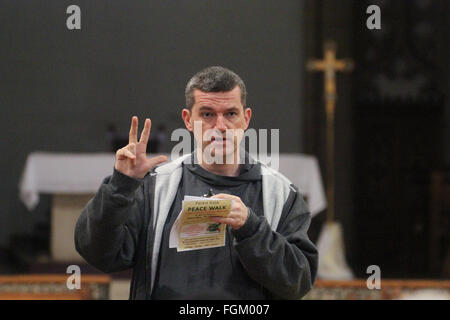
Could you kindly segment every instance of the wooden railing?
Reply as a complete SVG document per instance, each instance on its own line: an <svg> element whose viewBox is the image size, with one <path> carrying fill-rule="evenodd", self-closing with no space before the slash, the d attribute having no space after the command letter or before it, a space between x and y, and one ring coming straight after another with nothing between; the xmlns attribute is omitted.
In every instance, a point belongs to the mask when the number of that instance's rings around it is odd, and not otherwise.
<svg viewBox="0 0 450 320"><path fill-rule="evenodd" d="M34 275L22 275L0 276L0 300L74 300L109 299L109 287L111 279L108 275L81 275L81 289L69 290L66 285L69 275L39 274ZM343 281L325 280L317 280L312 291L309 293L309 299L396 299L400 297L402 293L425 289L443 290L450 293L450 280L444 280L440 281L434 280L401 280L389 279L381 280L381 290L368 290L366 280L362 279L356 280Z"/></svg>
<svg viewBox="0 0 450 320"><path fill-rule="evenodd" d="M81 275L81 285L80 289L73 289L71 290L67 288L67 280L70 275L40 274L34 275L22 275L0 276L0 300L81 300L104 299L108 299L109 291L110 277L105 275Z"/></svg>
<svg viewBox="0 0 450 320"><path fill-rule="evenodd" d="M405 296L410 295L419 291L424 290L442 293L450 297L450 280L409 280L381 279L381 289L369 289L365 279L357 279L353 280L316 280L314 287L305 297L305 299L327 299L332 300L339 299L343 299L347 300L352 299L358 300L362 299L379 300L377 299L385 300L400 299Z"/></svg>
<svg viewBox="0 0 450 320"><path fill-rule="evenodd" d="M408 280L386 279L381 279L381 284L382 288L397 288L420 289L450 289L450 280ZM355 280L317 280L314 287L325 287L329 288L334 287L347 288L352 287L367 288L366 280L357 279Z"/></svg>

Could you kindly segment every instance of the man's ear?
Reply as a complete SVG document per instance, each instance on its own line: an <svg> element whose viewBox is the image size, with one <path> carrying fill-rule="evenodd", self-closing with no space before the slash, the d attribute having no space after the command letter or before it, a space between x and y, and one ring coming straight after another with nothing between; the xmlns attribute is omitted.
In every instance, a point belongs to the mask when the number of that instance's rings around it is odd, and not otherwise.
<svg viewBox="0 0 450 320"><path fill-rule="evenodd" d="M244 112L244 116L245 122L246 123L244 131L245 130L248 128L252 114L252 112L251 108L245 108Z"/></svg>
<svg viewBox="0 0 450 320"><path fill-rule="evenodd" d="M182 118L184 122L187 129L191 132L193 132L193 123L191 121L191 111L185 108L182 111Z"/></svg>

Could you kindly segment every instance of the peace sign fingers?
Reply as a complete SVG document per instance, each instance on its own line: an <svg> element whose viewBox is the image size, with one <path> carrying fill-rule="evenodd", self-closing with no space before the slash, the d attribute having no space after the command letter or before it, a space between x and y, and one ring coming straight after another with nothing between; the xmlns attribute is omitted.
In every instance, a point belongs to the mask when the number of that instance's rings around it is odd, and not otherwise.
<svg viewBox="0 0 450 320"><path fill-rule="evenodd" d="M129 144L116 152L116 159L115 168L120 172L131 177L139 178L143 178L148 172L150 170L157 165L168 160L166 156L160 156L151 158L147 158L146 153L147 144L149 140L151 126L151 122L150 118L146 118L143 131L140 136L139 142L137 141L138 135L138 117L133 115L129 135Z"/></svg>
<svg viewBox="0 0 450 320"><path fill-rule="evenodd" d="M138 133L138 118L137 116L133 116L131 125L129 133L129 144L133 143L137 144L138 143L137 139ZM140 138L139 143L146 145L147 145L149 138L151 126L151 121L148 117L145 121L144 128L141 134Z"/></svg>

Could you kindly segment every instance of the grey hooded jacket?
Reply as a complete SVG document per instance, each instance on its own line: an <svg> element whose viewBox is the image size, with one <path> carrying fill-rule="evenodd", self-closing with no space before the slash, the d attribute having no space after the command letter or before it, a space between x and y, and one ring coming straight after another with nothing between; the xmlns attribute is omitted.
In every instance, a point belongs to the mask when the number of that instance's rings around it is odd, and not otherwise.
<svg viewBox="0 0 450 320"><path fill-rule="evenodd" d="M150 299L155 279L164 224L178 188L182 174L182 163L192 155L186 155L171 162L155 168L142 179L134 179L114 170L113 175L105 178L97 193L88 203L81 213L75 228L75 248L85 260L100 270L107 273L133 268L133 273L130 291L130 299ZM300 299L312 288L317 272L318 256L317 249L307 236L307 231L311 220L309 211L302 196L285 176L261 163L264 217L249 216L239 237L234 238L234 248L238 254L240 261L253 279L259 283L276 299Z"/></svg>

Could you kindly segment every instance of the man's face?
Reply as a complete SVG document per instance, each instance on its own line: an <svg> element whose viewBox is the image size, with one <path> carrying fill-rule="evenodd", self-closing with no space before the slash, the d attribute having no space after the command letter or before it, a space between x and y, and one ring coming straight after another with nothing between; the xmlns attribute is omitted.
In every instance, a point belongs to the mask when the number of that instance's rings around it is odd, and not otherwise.
<svg viewBox="0 0 450 320"><path fill-rule="evenodd" d="M251 108L244 109L241 100L241 89L237 86L229 92L203 92L197 89L194 92L195 103L190 111L187 109L183 109L182 116L186 126L189 131L193 132L198 145L202 145L202 151L206 154L213 156L226 156L236 152L244 132L248 127L251 116ZM194 122L200 121L201 130L194 130Z"/></svg>

